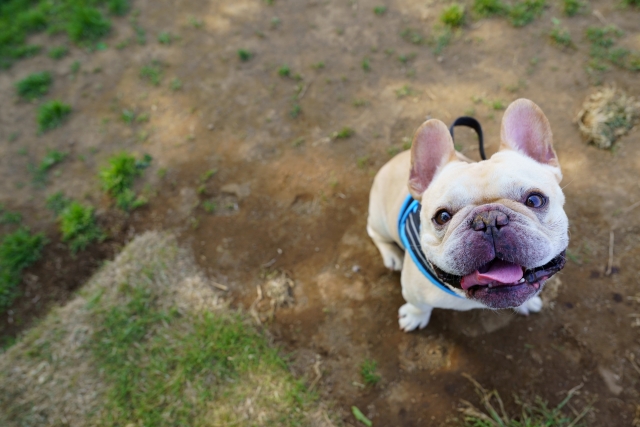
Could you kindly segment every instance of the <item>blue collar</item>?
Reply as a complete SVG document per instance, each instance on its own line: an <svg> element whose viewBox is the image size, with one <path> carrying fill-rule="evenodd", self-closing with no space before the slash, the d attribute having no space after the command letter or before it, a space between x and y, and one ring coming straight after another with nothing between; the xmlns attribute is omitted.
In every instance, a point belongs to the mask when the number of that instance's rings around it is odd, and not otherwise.
<svg viewBox="0 0 640 427"><path fill-rule="evenodd" d="M403 203L398 220L398 229L401 242L406 252L409 253L416 266L432 284L448 294L460 298L464 298L452 290L450 285L438 279L433 269L422 250L421 246L419 233L421 224L420 217L421 204L409 195Z"/></svg>

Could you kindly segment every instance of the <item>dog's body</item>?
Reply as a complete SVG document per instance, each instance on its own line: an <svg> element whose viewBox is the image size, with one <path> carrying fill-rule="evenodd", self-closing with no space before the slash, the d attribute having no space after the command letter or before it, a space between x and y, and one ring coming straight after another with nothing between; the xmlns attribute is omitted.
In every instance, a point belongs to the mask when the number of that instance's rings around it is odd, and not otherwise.
<svg viewBox="0 0 640 427"><path fill-rule="evenodd" d="M400 327L406 331L426 327L433 307L463 310L478 308L513 308L523 314L540 311L542 302L538 295L545 281L564 266L564 251L568 244L568 221L563 209L564 199L559 183L562 176L551 142L551 133L547 119L539 108L529 100L518 100L509 107L503 120L501 149L488 160L474 164L454 150L453 142L445 125L437 120L428 120L416 132L411 151L401 153L388 162L377 174L371 191L367 231L381 253L385 266L393 270L402 270L401 280L403 297L408 302L399 309ZM410 256L405 256L398 228L398 216L409 195L421 202L419 239L426 258L446 287L442 289L434 285L418 267Z"/></svg>

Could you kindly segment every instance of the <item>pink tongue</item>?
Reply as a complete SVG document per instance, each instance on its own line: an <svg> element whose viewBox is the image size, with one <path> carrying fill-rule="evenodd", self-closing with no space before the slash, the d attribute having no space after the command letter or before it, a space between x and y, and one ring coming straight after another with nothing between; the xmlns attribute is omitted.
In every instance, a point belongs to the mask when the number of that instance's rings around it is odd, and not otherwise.
<svg viewBox="0 0 640 427"><path fill-rule="evenodd" d="M523 271L521 266L500 260L495 260L491 265L488 271L481 273L477 270L473 273L467 275L462 278L461 283L462 288L466 290L472 286L477 285L484 285L493 282L497 282L503 284L508 284L518 282L523 276Z"/></svg>

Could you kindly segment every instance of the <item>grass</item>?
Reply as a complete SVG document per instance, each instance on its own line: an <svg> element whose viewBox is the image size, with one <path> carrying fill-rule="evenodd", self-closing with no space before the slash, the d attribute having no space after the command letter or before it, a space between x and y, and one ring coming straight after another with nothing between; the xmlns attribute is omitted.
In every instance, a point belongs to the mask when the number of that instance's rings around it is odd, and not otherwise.
<svg viewBox="0 0 640 427"><path fill-rule="evenodd" d="M553 43L559 46L565 47L569 47L573 46L573 42L569 30L560 26L560 21L555 18L552 19L553 27L549 34L550 37Z"/></svg>
<svg viewBox="0 0 640 427"><path fill-rule="evenodd" d="M586 4L580 0L562 0L562 7L563 13L567 16L571 17L576 15L581 12L586 8Z"/></svg>
<svg viewBox="0 0 640 427"><path fill-rule="evenodd" d="M345 126L339 131L333 133L332 137L336 139L346 139L350 138L355 134L355 130L347 126Z"/></svg>
<svg viewBox="0 0 640 427"><path fill-rule="evenodd" d="M455 28L460 27L464 24L465 18L465 10L463 6L456 3L444 9L440 16L440 21L444 24L450 27Z"/></svg>
<svg viewBox="0 0 640 427"><path fill-rule="evenodd" d="M59 191L49 196L46 200L46 207L53 212L58 216L67 207L68 207L72 200L66 198L62 192Z"/></svg>
<svg viewBox="0 0 640 427"><path fill-rule="evenodd" d="M129 124L133 123L136 117L135 111L127 109L123 109L121 113L121 118L124 123Z"/></svg>
<svg viewBox="0 0 640 427"><path fill-rule="evenodd" d="M368 385L375 385L380 381L381 377L377 372L377 361L370 359L365 359L360 366L360 373L365 384Z"/></svg>
<svg viewBox="0 0 640 427"><path fill-rule="evenodd" d="M104 239L104 234L97 224L93 207L83 205L76 201L70 201L67 206L63 208L58 217L59 224L62 235L62 240L68 244L70 249L73 254L86 249L89 244Z"/></svg>
<svg viewBox="0 0 640 427"><path fill-rule="evenodd" d="M69 51L68 47L64 46L56 46L58 47L54 47L49 50L48 54L50 58L58 60L66 56L69 52Z"/></svg>
<svg viewBox="0 0 640 427"><path fill-rule="evenodd" d="M302 112L301 106L298 104L294 104L291 108L289 114L292 118L297 118Z"/></svg>
<svg viewBox="0 0 640 427"><path fill-rule="evenodd" d="M403 86L395 91L397 97L399 98L403 98L409 96L415 95L417 93L408 85L403 85Z"/></svg>
<svg viewBox="0 0 640 427"><path fill-rule="evenodd" d="M61 126L67 119L71 112L71 108L69 105L57 100L51 100L39 106L37 114L37 121L39 133L43 133L47 131Z"/></svg>
<svg viewBox="0 0 640 427"><path fill-rule="evenodd" d="M207 200L202 203L203 208L205 211L206 212L211 214L215 212L217 208L217 204L213 201Z"/></svg>
<svg viewBox="0 0 640 427"><path fill-rule="evenodd" d="M40 162L36 167L31 166L31 172L33 176L33 182L38 185L46 184L47 179L47 175L51 168L63 161L67 157L68 153L62 152L54 149L52 150L48 150L43 158Z"/></svg>
<svg viewBox="0 0 640 427"><path fill-rule="evenodd" d="M509 9L508 14L509 20L514 27L522 27L532 22L541 15L546 5L546 0L525 0L514 3Z"/></svg>
<svg viewBox="0 0 640 427"><path fill-rule="evenodd" d="M237 53L238 57L242 62L246 62L250 60L253 56L253 54L249 51L245 49L238 49Z"/></svg>
<svg viewBox="0 0 640 427"><path fill-rule="evenodd" d="M369 58L365 57L362 61L361 66L364 72L369 72L371 71L371 67Z"/></svg>
<svg viewBox="0 0 640 427"><path fill-rule="evenodd" d="M158 42L165 45L170 45L175 39L175 38L171 33L167 32L161 32L158 36Z"/></svg>
<svg viewBox="0 0 640 427"><path fill-rule="evenodd" d="M569 391L564 399L556 407L550 407L547 402L537 397L533 403L524 402L516 397L516 403L521 407L521 413L512 417L506 413L502 399L496 390L490 391L483 388L479 383L469 376L465 375L474 385L477 393L482 403L483 409L478 409L469 402L462 401L464 407L460 410L464 416L463 427L571 427L585 425L580 421L593 409L588 405L580 413L573 411L572 415L567 415L566 407L575 395L580 386Z"/></svg>
<svg viewBox="0 0 640 427"><path fill-rule="evenodd" d="M248 316L227 309L197 267L190 253L178 248L174 238L158 233L148 233L133 240L115 260L106 264L83 288L78 296L64 307L53 310L0 357L0 412L9 425L40 425L59 424L63 416L67 425L115 426L267 426L296 427L316 425L312 420L327 419L315 396L293 377L286 363L267 336L255 328ZM24 376L39 366L44 369L39 376ZM68 397L83 395L82 404ZM50 374L61 380L51 380Z"/></svg>
<svg viewBox="0 0 640 427"><path fill-rule="evenodd" d="M424 36L416 30L411 28L405 28L399 35L406 41L413 44L418 45L424 44L425 40Z"/></svg>
<svg viewBox="0 0 640 427"><path fill-rule="evenodd" d="M387 7L385 6L377 6L373 8L373 10L374 14L378 16L383 16L387 11Z"/></svg>
<svg viewBox="0 0 640 427"><path fill-rule="evenodd" d="M476 14L482 17L502 16L507 14L509 9L507 5L500 0L474 0L473 4L472 9Z"/></svg>
<svg viewBox="0 0 640 427"><path fill-rule="evenodd" d="M624 32L619 28L614 25L599 27L589 27L586 32L587 39L591 42L590 54L591 59L587 68L593 71L604 71L608 68L606 63L611 63L619 67L634 71L640 71L640 51L633 51L628 49L615 46L617 40L623 36Z"/></svg>
<svg viewBox="0 0 640 427"><path fill-rule="evenodd" d="M103 190L115 200L117 207L123 210L128 211L135 209L146 204L146 199L137 196L133 189L134 182L150 164L152 158L147 154L141 160L137 160L133 155L124 152L111 157L108 161L109 165L100 169L99 176Z"/></svg>
<svg viewBox="0 0 640 427"><path fill-rule="evenodd" d="M42 250L47 241L43 233L33 234L26 227L21 227L17 230L4 236L0 244L0 313L4 313L11 305L18 295L17 288L21 281L22 277L22 271L37 261L41 256Z"/></svg>
<svg viewBox="0 0 640 427"><path fill-rule="evenodd" d="M140 72L140 77L144 80L149 82L155 86L159 86L161 82L163 75L163 69L162 64L158 61L152 61L150 64L143 67Z"/></svg>
<svg viewBox="0 0 640 427"><path fill-rule="evenodd" d="M278 75L280 75L282 77L289 77L291 73L290 67L288 65L284 64L278 68Z"/></svg>
<svg viewBox="0 0 640 427"><path fill-rule="evenodd" d="M8 68L17 60L35 55L41 50L40 46L27 43L30 35L41 32L56 33L66 33L69 39L80 45L92 45L98 42L111 31L111 23L106 14L123 15L129 10L129 0L59 0L54 2L47 0L6 0L0 3L0 68Z"/></svg>
<svg viewBox="0 0 640 427"><path fill-rule="evenodd" d="M43 72L32 73L23 79L18 81L15 85L18 95L23 98L30 101L40 98L47 94L51 85L53 80L50 72L45 71Z"/></svg>
<svg viewBox="0 0 640 427"><path fill-rule="evenodd" d="M175 91L179 90L183 87L183 83L179 78L175 78L171 80L170 85L169 85L171 90Z"/></svg>

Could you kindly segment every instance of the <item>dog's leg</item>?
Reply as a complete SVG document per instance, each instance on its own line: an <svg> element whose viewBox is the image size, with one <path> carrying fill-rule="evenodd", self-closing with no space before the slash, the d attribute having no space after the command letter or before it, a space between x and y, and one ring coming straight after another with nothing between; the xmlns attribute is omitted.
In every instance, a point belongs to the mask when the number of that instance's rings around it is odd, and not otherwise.
<svg viewBox="0 0 640 427"><path fill-rule="evenodd" d="M426 327L429 322L433 307L427 306L425 305L420 308L410 303L407 303L399 308L399 326L403 331L408 332L418 328L422 329Z"/></svg>
<svg viewBox="0 0 640 427"><path fill-rule="evenodd" d="M380 252L383 259L383 262L386 267L394 271L398 271L402 269L404 253L393 241L387 241L369 225L367 227L367 232Z"/></svg>
<svg viewBox="0 0 640 427"><path fill-rule="evenodd" d="M522 315L528 316L531 313L536 313L541 311L543 304L542 300L539 296L535 296L529 300L519 307L515 309L516 312Z"/></svg>

